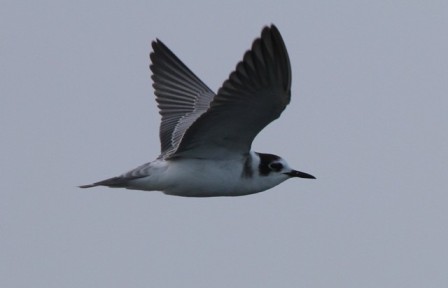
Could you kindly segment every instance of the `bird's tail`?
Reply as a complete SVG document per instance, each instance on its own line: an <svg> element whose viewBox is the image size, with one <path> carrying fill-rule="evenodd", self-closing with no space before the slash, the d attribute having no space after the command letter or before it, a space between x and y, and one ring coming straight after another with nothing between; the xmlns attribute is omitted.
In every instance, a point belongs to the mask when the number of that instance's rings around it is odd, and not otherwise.
<svg viewBox="0 0 448 288"><path fill-rule="evenodd" d="M99 186L105 186L113 188L125 188L129 186L128 184L130 180L131 180L143 177L142 176L136 177L128 177L118 176L120 177L115 177L104 180L91 184L79 186L79 188L89 188Z"/></svg>

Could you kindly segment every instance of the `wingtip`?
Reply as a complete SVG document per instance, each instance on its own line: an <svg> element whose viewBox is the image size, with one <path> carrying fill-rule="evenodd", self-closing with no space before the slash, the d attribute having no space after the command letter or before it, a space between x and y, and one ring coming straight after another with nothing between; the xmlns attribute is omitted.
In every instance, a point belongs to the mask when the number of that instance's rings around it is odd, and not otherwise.
<svg viewBox="0 0 448 288"><path fill-rule="evenodd" d="M158 49L162 49L167 47L166 46L159 38L157 38L151 42L151 45L154 51Z"/></svg>
<svg viewBox="0 0 448 288"><path fill-rule="evenodd" d="M151 46L152 50L150 53L150 56L153 55L160 45L160 43L164 44L157 38L151 42Z"/></svg>
<svg viewBox="0 0 448 288"><path fill-rule="evenodd" d="M271 23L270 25L266 25L262 30L262 34L267 33L271 33L280 34L279 30L275 24Z"/></svg>
<svg viewBox="0 0 448 288"><path fill-rule="evenodd" d="M278 30L275 24L274 23L270 23L270 24L265 26L265 28L266 28L270 29L275 30L273 29Z"/></svg>

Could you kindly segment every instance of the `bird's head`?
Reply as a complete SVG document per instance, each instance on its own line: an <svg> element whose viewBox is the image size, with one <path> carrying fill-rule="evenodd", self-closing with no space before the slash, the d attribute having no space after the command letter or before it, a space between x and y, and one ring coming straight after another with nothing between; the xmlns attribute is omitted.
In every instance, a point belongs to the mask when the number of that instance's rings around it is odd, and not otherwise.
<svg viewBox="0 0 448 288"><path fill-rule="evenodd" d="M259 174L261 177L266 176L264 177L283 179L283 181L289 178L296 177L301 178L316 179L315 177L307 173L306 173L292 169L284 159L276 155L270 154L261 153L257 153L259 158L258 169Z"/></svg>

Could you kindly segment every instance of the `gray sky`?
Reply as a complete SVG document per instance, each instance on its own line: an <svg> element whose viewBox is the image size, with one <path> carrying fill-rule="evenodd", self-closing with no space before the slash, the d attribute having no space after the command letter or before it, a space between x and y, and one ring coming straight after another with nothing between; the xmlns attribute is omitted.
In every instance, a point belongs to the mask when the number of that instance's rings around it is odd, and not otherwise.
<svg viewBox="0 0 448 288"><path fill-rule="evenodd" d="M357 287L448 287L448 174L448 1L288 1L230 1L169 4L163 1L3 1L0 10L0 119L1 123L0 160L2 179L0 183L0 287ZM80 190L76 186L116 175L154 158L159 154L158 127L160 119L155 104L148 66L151 41L157 37L166 43L201 79L216 91L266 24L275 23L281 31L290 54L293 72L293 99L282 117L263 131L254 142L253 150L281 155L295 168L317 176L317 180L290 180L266 192L238 198L190 199L167 196L160 193L101 188Z"/></svg>

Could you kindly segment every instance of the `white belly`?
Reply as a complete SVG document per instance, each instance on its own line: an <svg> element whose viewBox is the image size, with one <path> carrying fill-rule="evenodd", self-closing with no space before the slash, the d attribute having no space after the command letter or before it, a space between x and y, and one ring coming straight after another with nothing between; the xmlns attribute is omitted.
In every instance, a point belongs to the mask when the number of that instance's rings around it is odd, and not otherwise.
<svg viewBox="0 0 448 288"><path fill-rule="evenodd" d="M150 191L158 190L170 195L190 197L236 196L251 194L263 191L272 187L283 181L267 181L263 181L254 170L252 177L244 177L242 160L223 160L215 161L195 159L184 160L180 159L163 162L154 163L154 167L149 170L149 176L132 181L132 185L129 189L136 189Z"/></svg>

